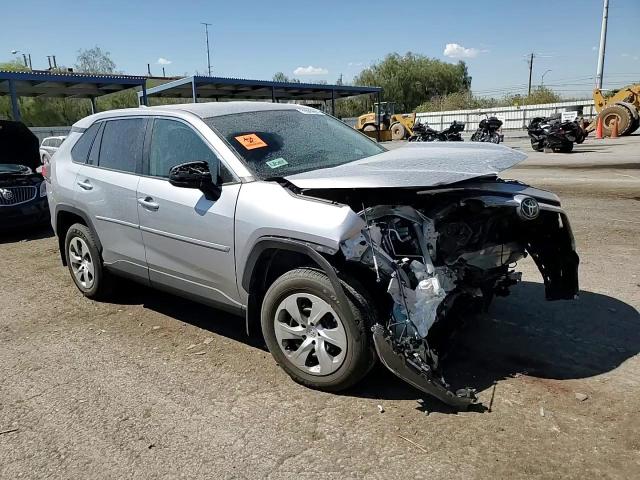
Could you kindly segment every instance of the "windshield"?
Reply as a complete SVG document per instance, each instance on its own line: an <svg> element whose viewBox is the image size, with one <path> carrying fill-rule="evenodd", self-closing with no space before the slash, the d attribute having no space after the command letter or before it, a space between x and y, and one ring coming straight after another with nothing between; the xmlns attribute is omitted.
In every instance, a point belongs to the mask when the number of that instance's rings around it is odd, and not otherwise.
<svg viewBox="0 0 640 480"><path fill-rule="evenodd" d="M308 171L332 167L351 162L384 152L382 147L337 119L310 108L301 106L300 109L272 110L238 113L208 118L204 121L216 131L233 147L258 178L263 179L287 176Z"/></svg>

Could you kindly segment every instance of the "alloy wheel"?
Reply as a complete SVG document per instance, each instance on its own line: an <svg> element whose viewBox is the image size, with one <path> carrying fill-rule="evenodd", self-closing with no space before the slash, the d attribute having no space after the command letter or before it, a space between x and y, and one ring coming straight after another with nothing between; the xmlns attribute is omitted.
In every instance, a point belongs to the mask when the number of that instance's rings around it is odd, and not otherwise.
<svg viewBox="0 0 640 480"><path fill-rule="evenodd" d="M95 270L93 260L88 246L82 238L78 237L71 238L69 245L69 260L73 274L79 285L88 290L92 288L95 280Z"/></svg>

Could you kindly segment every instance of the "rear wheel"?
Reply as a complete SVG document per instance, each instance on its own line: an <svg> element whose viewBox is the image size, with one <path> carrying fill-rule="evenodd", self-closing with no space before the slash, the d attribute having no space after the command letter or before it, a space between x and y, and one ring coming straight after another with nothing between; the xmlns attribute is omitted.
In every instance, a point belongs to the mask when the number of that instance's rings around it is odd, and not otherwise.
<svg viewBox="0 0 640 480"><path fill-rule="evenodd" d="M104 269L101 257L93 234L89 228L82 224L76 223L68 229L65 239L65 251L67 263L71 276L78 289L82 292L84 296L94 299L103 298L111 292L111 283L107 273Z"/></svg>
<svg viewBox="0 0 640 480"><path fill-rule="evenodd" d="M566 142L556 149L554 149L554 151L562 153L568 153L572 152L574 146L573 142Z"/></svg>
<svg viewBox="0 0 640 480"><path fill-rule="evenodd" d="M331 283L324 273L308 268L302 268L287 272L277 279L268 290L264 298L261 311L261 322L263 334L268 347L277 363L297 382L309 387L329 391L338 391L350 387L366 375L376 361L369 330L372 322L370 305L363 295L351 285L343 280L342 285L350 304L342 306L347 312L342 311L338 303Z"/></svg>

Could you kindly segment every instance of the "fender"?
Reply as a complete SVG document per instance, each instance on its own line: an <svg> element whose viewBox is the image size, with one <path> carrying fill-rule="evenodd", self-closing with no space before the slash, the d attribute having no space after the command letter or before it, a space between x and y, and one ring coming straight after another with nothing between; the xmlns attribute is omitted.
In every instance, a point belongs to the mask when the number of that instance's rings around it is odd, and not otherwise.
<svg viewBox="0 0 640 480"><path fill-rule="evenodd" d="M54 212L55 224L53 225L54 231L58 237L59 241L60 253L63 265L66 265L66 258L64 254L64 238L61 238L58 232L58 219L61 212L71 213L82 218L85 224L91 230L96 241L99 252L102 253L103 248L99 237L93 223L87 214L75 207L67 204L57 204Z"/></svg>
<svg viewBox="0 0 640 480"><path fill-rule="evenodd" d="M329 261L314 249L314 245L310 243L287 238L273 237L262 237L254 246L249 255L242 275L241 284L244 290L249 293L249 297L251 297L250 287L252 276L257 262L264 250L273 249L286 250L301 253L312 259L323 271L329 279L333 287L335 294L338 307L343 318L348 318L350 315L350 310L348 306L348 300L337 275L336 271ZM252 303L250 298L247 304L246 316L247 328L249 334L249 318L250 306Z"/></svg>

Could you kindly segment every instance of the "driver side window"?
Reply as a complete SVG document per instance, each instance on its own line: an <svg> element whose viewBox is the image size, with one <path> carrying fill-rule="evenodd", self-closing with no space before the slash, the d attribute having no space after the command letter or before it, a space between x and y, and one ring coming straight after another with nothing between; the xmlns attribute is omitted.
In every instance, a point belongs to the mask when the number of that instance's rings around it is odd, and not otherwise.
<svg viewBox="0 0 640 480"><path fill-rule="evenodd" d="M184 163L196 161L206 161L211 165L220 164L220 174L223 182L233 181L230 173L220 161L212 150L192 128L182 122L165 119L154 119L149 155L149 175L157 177L168 178L170 170L174 166Z"/></svg>

